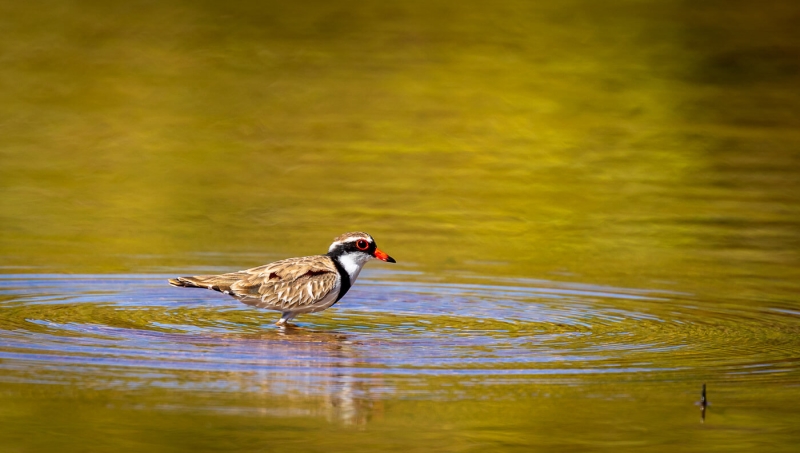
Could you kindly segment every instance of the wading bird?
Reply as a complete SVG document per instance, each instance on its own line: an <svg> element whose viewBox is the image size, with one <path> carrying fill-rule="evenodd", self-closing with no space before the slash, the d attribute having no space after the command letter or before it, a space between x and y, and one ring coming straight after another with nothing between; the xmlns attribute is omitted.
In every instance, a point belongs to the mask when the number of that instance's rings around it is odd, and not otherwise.
<svg viewBox="0 0 800 453"><path fill-rule="evenodd" d="M378 249L371 235L361 232L351 232L338 236L330 246L327 254L285 259L247 270L217 275L202 275L168 279L172 286L204 288L230 295L245 304L256 307L280 311L282 315L276 325L285 326L293 318L300 314L322 311L337 303L355 282L364 264L374 258L391 263L397 262L391 257Z"/></svg>

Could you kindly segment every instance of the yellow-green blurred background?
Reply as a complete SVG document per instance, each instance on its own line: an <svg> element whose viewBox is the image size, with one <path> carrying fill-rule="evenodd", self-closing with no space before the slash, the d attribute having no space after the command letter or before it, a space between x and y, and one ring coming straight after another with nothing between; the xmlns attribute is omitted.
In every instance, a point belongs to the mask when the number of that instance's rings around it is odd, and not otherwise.
<svg viewBox="0 0 800 453"><path fill-rule="evenodd" d="M176 274L239 270L280 258L325 252L332 238L345 231L366 230L396 261L394 280L455 282L482 276L489 283L521 278L699 295L698 312L727 303L755 310L783 309L784 325L753 316L763 327L742 334L774 355L796 356L797 344L790 341L800 304L800 9L798 1L569 0L565 1L176 1L4 0L0 2L0 272L7 274ZM441 412L464 436L453 445L438 437L429 447L459 451L487 447L560 446L593 418L592 432L600 436L622 425L633 430L597 443L570 445L618 450L646 446L662 415L648 417L646 405L623 398L636 390L600 379L584 387L466 389L464 395L489 403L438 406L434 398L371 400L390 423L358 436L360 449L381 449L387 437L402 451L426 451L426 437L413 434ZM261 419L248 418L198 434L224 403L203 393L185 399L203 409L187 418L157 409L178 397L152 389L128 401L125 391L103 392L90 383L107 369L64 391L29 381L7 394L7 420L53 420L55 431L92 439L92 425L113 419L107 429L127 432L125 450L137 450L138 431L173 425L166 450L245 448L228 436L257 436ZM730 431L723 425L708 439L702 431L690 442L681 430L664 433L656 447L709 451L717 441L725 451L790 450L799 434L782 424L798 414L786 405L798 393L796 363L787 358L778 384L767 392L756 377L733 391L751 411ZM317 403L300 400L279 434L298 451L327 451L348 441L348 433L293 412ZM708 358L737 356L735 316L714 336L693 336L704 321L700 313L690 329L670 334L670 347L708 342ZM70 439L23 435L9 427L0 433L21 451L45 451ZM519 444L495 431L511 423L519 436L549 427ZM114 324L116 306L100 317L80 321ZM661 389L656 398L671 402L676 388ZM690 418L671 409L670 427ZM580 396L536 400L551 391ZM675 306L665 303L659 319L669 320ZM765 435L748 444L748 428ZM315 450L301 440L314 432ZM80 401L81 418L67 409ZM696 407L689 406L691 425L696 426ZM57 318L68 325L75 310ZM99 450L116 445L111 434Z"/></svg>
<svg viewBox="0 0 800 453"><path fill-rule="evenodd" d="M143 272L198 263L192 252L222 253L202 264L237 267L260 264L265 258L321 253L336 234L355 229L368 231L404 265L435 273L442 269L532 277L574 274L579 280L645 286L668 280L693 285L704 279L735 281L743 290L778 291L797 276L800 223L800 120L800 38L795 27L799 9L795 2L491 2L151 2L33 1L0 4L0 185L0 249L4 266L27 271L86 272Z"/></svg>

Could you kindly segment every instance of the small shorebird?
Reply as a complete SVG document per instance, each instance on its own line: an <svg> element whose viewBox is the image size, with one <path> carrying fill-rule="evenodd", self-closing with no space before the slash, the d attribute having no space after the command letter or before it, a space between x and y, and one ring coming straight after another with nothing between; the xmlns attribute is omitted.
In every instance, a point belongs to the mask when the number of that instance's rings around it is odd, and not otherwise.
<svg viewBox="0 0 800 453"><path fill-rule="evenodd" d="M337 237L330 246L327 254L285 259L250 269L226 274L183 277L168 279L171 285L181 287L194 287L214 290L231 296L248 305L282 312L282 316L276 324L282 327L299 314L323 311L338 302L355 282L362 268L367 261L375 258L395 264L394 259L377 248L371 235L361 232L350 232Z"/></svg>

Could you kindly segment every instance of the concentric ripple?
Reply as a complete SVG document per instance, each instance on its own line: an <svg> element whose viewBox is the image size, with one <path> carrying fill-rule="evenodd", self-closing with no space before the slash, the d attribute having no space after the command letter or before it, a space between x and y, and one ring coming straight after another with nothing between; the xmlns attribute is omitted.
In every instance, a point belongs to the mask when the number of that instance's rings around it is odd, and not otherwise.
<svg viewBox="0 0 800 453"><path fill-rule="evenodd" d="M403 274L375 273L365 276L341 303L325 313L301 316L299 328L284 330L273 327L278 313L253 309L213 292L171 288L160 275L6 275L0 281L0 380L19 382L56 382L86 379L97 385L125 385L202 386L222 390L329 391L329 382L359 381L373 391L400 392L383 379L387 377L407 378L422 375L452 375L557 381L626 379L667 380L713 376L717 379L797 380L800 358L800 313L779 307L748 308L743 304L697 300L685 294L530 280L507 280L489 285L483 280L457 284L401 281Z"/></svg>

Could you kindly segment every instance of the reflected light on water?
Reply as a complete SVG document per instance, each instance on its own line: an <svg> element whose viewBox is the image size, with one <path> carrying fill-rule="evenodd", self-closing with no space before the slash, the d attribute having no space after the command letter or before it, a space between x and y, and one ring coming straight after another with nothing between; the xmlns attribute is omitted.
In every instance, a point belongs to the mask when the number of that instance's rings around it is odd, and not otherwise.
<svg viewBox="0 0 800 453"><path fill-rule="evenodd" d="M11 451L336 451L572 451L599 450L795 452L799 443L798 420L800 339L800 77L800 2L522 1L383 1L70 2L0 2L0 380L0 445ZM176 291L161 276L230 272L293 256L323 253L336 234L366 229L399 261L389 272L370 269L341 303L324 313L302 316L296 332L275 329L276 313L246 308L221 295ZM699 424L694 403L704 382L713 398L713 416Z"/></svg>

